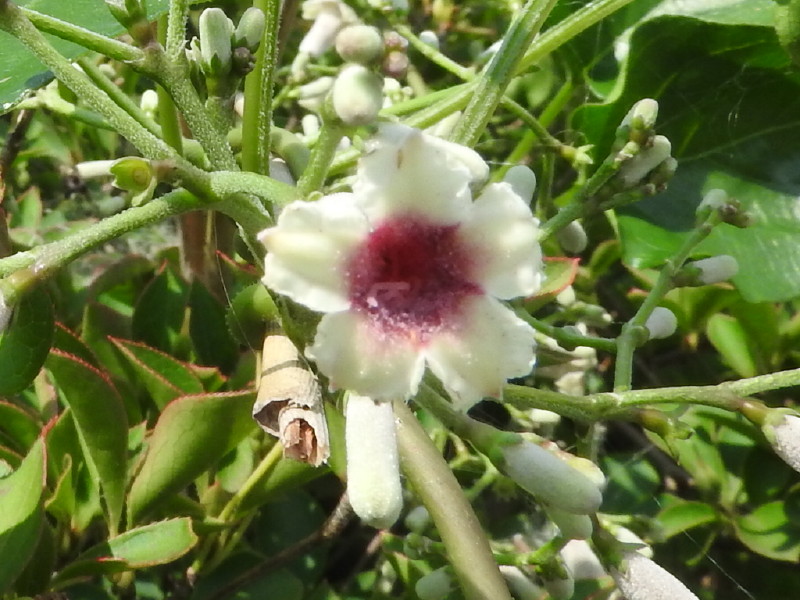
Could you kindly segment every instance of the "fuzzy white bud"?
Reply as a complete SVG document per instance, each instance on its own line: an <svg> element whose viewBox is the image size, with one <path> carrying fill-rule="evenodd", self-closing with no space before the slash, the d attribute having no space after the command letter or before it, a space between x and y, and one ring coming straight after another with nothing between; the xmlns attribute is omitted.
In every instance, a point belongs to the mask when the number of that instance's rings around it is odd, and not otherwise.
<svg viewBox="0 0 800 600"><path fill-rule="evenodd" d="M728 203L729 199L728 193L721 189L712 189L707 192L695 211L700 212L705 209L709 209L716 210L724 206Z"/></svg>
<svg viewBox="0 0 800 600"><path fill-rule="evenodd" d="M733 256L727 255L718 255L689 263L689 265L700 269L699 279L702 284L708 285L729 280L737 274L739 269L738 262Z"/></svg>
<svg viewBox="0 0 800 600"><path fill-rule="evenodd" d="M422 533L427 529L431 522L430 514L425 506L419 505L410 510L407 514L404 520L404 523L409 530L415 533Z"/></svg>
<svg viewBox="0 0 800 600"><path fill-rule="evenodd" d="M343 68L334 82L332 90L332 100L335 113L346 125L364 125L374 121L383 105L383 79L362 65L350 64Z"/></svg>
<svg viewBox="0 0 800 600"><path fill-rule="evenodd" d="M648 558L635 551L630 551L625 554L619 569L612 569L611 574L626 600L698 600L697 596L690 591L686 586L670 573Z"/></svg>
<svg viewBox="0 0 800 600"><path fill-rule="evenodd" d="M535 173L528 167L523 165L517 165L510 168L506 173L502 180L510 184L515 193L523 199L526 203L530 203L533 197L536 187L537 181Z"/></svg>
<svg viewBox="0 0 800 600"><path fill-rule="evenodd" d="M598 509L602 501L602 495L596 484L591 479L574 468L553 453L527 440L507 445L502 448L504 462L502 470L521 487L546 503L555 506L567 512L579 514L590 514Z"/></svg>
<svg viewBox="0 0 800 600"><path fill-rule="evenodd" d="M420 32L419 36L420 41L433 48L438 50L440 46L440 42L438 36L434 31L429 30L425 30Z"/></svg>
<svg viewBox="0 0 800 600"><path fill-rule="evenodd" d="M768 421L764 426L764 432L777 454L781 458L796 471L800 472L800 417L786 414L778 423L773 424Z"/></svg>
<svg viewBox="0 0 800 600"><path fill-rule="evenodd" d="M670 157L671 151L671 143L668 138L662 135L656 135L652 141L652 145L648 147L640 149L638 153L622 164L619 173L622 181L625 188L630 188L635 186L642 182L650 172L656 169L659 165Z"/></svg>
<svg viewBox="0 0 800 600"><path fill-rule="evenodd" d="M586 249L588 242L588 237L582 225L577 221L572 221L557 233L557 238L562 248L571 254L578 254L582 252Z"/></svg>
<svg viewBox="0 0 800 600"><path fill-rule="evenodd" d="M149 118L153 119L158 108L158 95L156 91L152 89L147 89L142 94L140 101L140 108Z"/></svg>
<svg viewBox="0 0 800 600"><path fill-rule="evenodd" d="M649 333L649 339L661 339L671 336L677 330L677 319L675 315L670 309L663 307L656 307L646 321L645 326Z"/></svg>
<svg viewBox="0 0 800 600"><path fill-rule="evenodd" d="M591 537L593 531L593 527L591 519L588 515L570 513L555 507L547 506L545 510L548 516L558 528L564 538L571 539L585 540Z"/></svg>
<svg viewBox="0 0 800 600"><path fill-rule="evenodd" d="M350 503L354 511L365 523L380 529L391 527L396 521L402 509L402 491L400 477L394 413L390 402L375 401L368 397L350 394L347 404L345 430L347 461L347 488Z"/></svg>
<svg viewBox="0 0 800 600"><path fill-rule="evenodd" d="M566 567L576 580L597 579L606 576L606 572L597 556L587 542L583 540L572 539L562 549L560 553Z"/></svg>
<svg viewBox="0 0 800 600"><path fill-rule="evenodd" d="M318 113L321 109L326 96L330 91L334 82L334 78L329 76L324 76L301 86L297 90L297 101L300 106L310 111Z"/></svg>
<svg viewBox="0 0 800 600"><path fill-rule="evenodd" d="M375 63L384 53L384 41L380 32L376 27L360 24L354 24L344 27L337 35L335 41L336 51L344 61L365 64Z"/></svg>
<svg viewBox="0 0 800 600"><path fill-rule="evenodd" d="M542 592L519 567L508 565L500 565L499 569L505 580L507 585L515 600L537 600L542 596Z"/></svg>
<svg viewBox="0 0 800 600"><path fill-rule="evenodd" d="M302 40L299 47L299 52L314 57L318 57L333 46L337 34L345 25L358 22L358 18L351 8L339 0L306 0L302 6L302 15L304 19L314 21L311 27Z"/></svg>
<svg viewBox="0 0 800 600"><path fill-rule="evenodd" d="M207 8L201 13L199 21L199 32L200 50L203 70L206 75L216 76L228 71L231 65L232 50L231 40L234 30L233 22L225 15L224 11L218 8Z"/></svg>

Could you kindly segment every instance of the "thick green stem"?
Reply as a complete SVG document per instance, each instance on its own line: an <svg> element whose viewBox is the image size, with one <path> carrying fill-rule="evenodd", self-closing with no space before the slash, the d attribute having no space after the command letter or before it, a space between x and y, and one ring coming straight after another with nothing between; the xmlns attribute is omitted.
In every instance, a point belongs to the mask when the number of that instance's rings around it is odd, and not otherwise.
<svg viewBox="0 0 800 600"><path fill-rule="evenodd" d="M397 426L398 443L402 467L409 481L429 512L444 543L466 600L511 600L504 580L496 564L486 536L476 516L448 465L404 402L399 401L394 403Z"/></svg>
<svg viewBox="0 0 800 600"><path fill-rule="evenodd" d="M270 133L272 117L272 97L274 81L274 73L277 67L278 33L280 22L280 0L255 0L253 5L264 12L266 19L266 26L256 56L255 69L245 78L244 96L245 97L242 128L242 168L247 171L269 175Z"/></svg>
<svg viewBox="0 0 800 600"><path fill-rule="evenodd" d="M142 206L130 208L60 240L39 246L28 251L18 253L0 261L0 275L5 276L19 269L30 268L39 276L47 276L89 251L122 235L171 216L197 209L205 206L200 200L185 190L180 189L153 200Z"/></svg>
<svg viewBox="0 0 800 600"><path fill-rule="evenodd" d="M303 174L297 184L297 193L300 198L305 198L312 192L320 189L323 185L336 152L339 143L344 135L345 131L343 127L332 123L328 120L324 120L316 144L313 148L309 162Z"/></svg>
<svg viewBox="0 0 800 600"><path fill-rule="evenodd" d="M539 31L557 0L528 0L525 6L512 23L499 49L486 68L477 78L477 87L451 137L452 141L472 147L479 139L491 117L502 100L506 90L513 78L523 56L522 49L527 49Z"/></svg>
<svg viewBox="0 0 800 600"><path fill-rule="evenodd" d="M44 36L26 17L15 4L8 2L0 5L0 27L18 39L69 88L79 97L107 119L112 128L129 140L143 155L153 159L164 159L176 156L174 150L147 130L125 111L118 106L91 82L87 76L74 68L70 62L54 49Z"/></svg>
<svg viewBox="0 0 800 600"><path fill-rule="evenodd" d="M158 97L158 117L163 139L180 153L183 154L183 139L181 130L179 117L174 103L171 96L162 86L157 84L156 89ZM167 17L161 17L158 22L158 40L162 45L166 43L167 37L168 22Z"/></svg>
<svg viewBox="0 0 800 600"><path fill-rule="evenodd" d="M142 50L133 46L105 36L45 14L23 7L19 7L20 11L28 18L35 27L41 31L69 41L88 49L122 62L133 63L143 60L144 55Z"/></svg>
<svg viewBox="0 0 800 600"><path fill-rule="evenodd" d="M183 55L185 43L185 30L188 17L190 0L170 0L167 21L167 29L165 41L166 54L170 60L174 60Z"/></svg>

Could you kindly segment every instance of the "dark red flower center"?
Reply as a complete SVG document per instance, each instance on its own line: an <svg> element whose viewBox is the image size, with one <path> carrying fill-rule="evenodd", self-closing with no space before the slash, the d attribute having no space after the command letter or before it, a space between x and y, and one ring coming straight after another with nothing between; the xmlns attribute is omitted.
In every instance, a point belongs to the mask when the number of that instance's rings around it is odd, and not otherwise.
<svg viewBox="0 0 800 600"><path fill-rule="evenodd" d="M482 293L482 288L473 281L474 260L458 233L458 225L432 224L418 217L398 216L389 219L372 231L350 259L346 272L349 297L353 309L369 316L374 325L387 334L412 336L420 343L426 343L429 334L447 327L459 315L464 298Z"/></svg>

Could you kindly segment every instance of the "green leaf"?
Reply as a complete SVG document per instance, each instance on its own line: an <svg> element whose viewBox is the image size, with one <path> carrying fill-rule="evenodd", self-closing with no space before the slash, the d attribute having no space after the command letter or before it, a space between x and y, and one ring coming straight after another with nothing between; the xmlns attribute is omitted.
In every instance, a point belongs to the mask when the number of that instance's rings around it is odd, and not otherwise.
<svg viewBox="0 0 800 600"><path fill-rule="evenodd" d="M577 274L580 261L580 258L554 257L544 259L543 267L544 283L542 287L535 295L525 300L525 308L531 312L554 299L560 292L573 283Z"/></svg>
<svg viewBox="0 0 800 600"><path fill-rule="evenodd" d="M75 356L95 367L98 366L97 359L85 342L78 337L75 333L59 322L56 322L55 333L53 341L53 347L64 352Z"/></svg>
<svg viewBox="0 0 800 600"><path fill-rule="evenodd" d="M786 511L786 507L783 501L775 501L760 506L750 513L734 520L734 526L738 537L748 548L760 554L776 560L795 562L800 561L800 526L790 518Z"/></svg>
<svg viewBox="0 0 800 600"><path fill-rule="evenodd" d="M0 32L0 72L4 73L0 81L0 112L5 113L24 97L28 90L37 88L48 82L52 77L35 57L20 43L8 34ZM60 0L19 0L19 4L108 36L116 36L124 32L123 28L112 16L103 3L98 0L71 0L67 2ZM67 41L51 38L52 43L62 54L71 59L86 53L85 49ZM168 0L147 0L148 14L152 20L167 12Z"/></svg>
<svg viewBox="0 0 800 600"><path fill-rule="evenodd" d="M170 401L178 397L189 394L198 394L204 391L203 386L199 379L187 365L162 352L149 347L144 344L127 340L111 338L112 342L132 364L159 409L163 409Z"/></svg>
<svg viewBox="0 0 800 600"><path fill-rule="evenodd" d="M127 531L100 544L91 548L59 572L56 582L63 586L65 582L81 577L125 570L142 569L172 562L183 556L195 546L198 540L192 529L190 518L178 518L153 523Z"/></svg>
<svg viewBox="0 0 800 600"><path fill-rule="evenodd" d="M625 456L609 456L603 458L603 470L608 479L608 485L603 495L603 512L626 514L633 512L649 512L654 506L654 495L661 483L660 475L650 463L642 457L636 458Z"/></svg>
<svg viewBox="0 0 800 600"><path fill-rule="evenodd" d="M678 501L664 509L656 517L660 526L660 531L666 539L690 529L716 521L718 517L714 507L706 503L694 501L685 501L678 498Z"/></svg>
<svg viewBox="0 0 800 600"><path fill-rule="evenodd" d="M191 309L189 325L190 336L195 350L200 360L200 364L218 366L223 373L229 373L235 365L238 358L238 346L233 339L228 329L226 318L226 311L222 304L218 302L204 286L195 280L192 284L189 300Z"/></svg>
<svg viewBox="0 0 800 600"><path fill-rule="evenodd" d="M50 349L52 341L54 324L53 309L48 295L40 286L22 296L15 307L13 316L5 331L0 334L0 396L15 394L28 386L40 370Z"/></svg>
<svg viewBox="0 0 800 600"><path fill-rule="evenodd" d="M186 302L188 294L188 286L170 264L165 263L160 271L142 292L135 306L132 325L133 337L167 353L174 354L180 338L185 316Z"/></svg>
<svg viewBox="0 0 800 600"><path fill-rule="evenodd" d="M742 377L754 377L758 372L755 359L750 349L747 336L741 325L735 318L722 314L716 314L709 319L706 331L708 338L729 365Z"/></svg>
<svg viewBox="0 0 800 600"><path fill-rule="evenodd" d="M127 456L127 418L122 400L107 374L73 356L54 349L47 360L48 367L65 403L71 408L86 463L92 474L103 490L111 531L115 530L120 521L124 499Z"/></svg>
<svg viewBox="0 0 800 600"><path fill-rule="evenodd" d="M43 516L42 505L42 494L46 481L46 451L41 437L33 446L17 470L11 475L0 481L0 554L3 558L0 562L0 593L6 592L23 570L35 549L39 539Z"/></svg>
<svg viewBox="0 0 800 600"><path fill-rule="evenodd" d="M256 428L250 413L255 399L255 392L241 392L198 395L179 398L167 405L156 424L143 465L132 485L129 497L129 508L132 522L136 521L170 496L179 492L236 446Z"/></svg>
<svg viewBox="0 0 800 600"><path fill-rule="evenodd" d="M27 451L39 435L41 426L33 415L16 405L0 400L0 431L8 438L14 442L14 447L21 452Z"/></svg>

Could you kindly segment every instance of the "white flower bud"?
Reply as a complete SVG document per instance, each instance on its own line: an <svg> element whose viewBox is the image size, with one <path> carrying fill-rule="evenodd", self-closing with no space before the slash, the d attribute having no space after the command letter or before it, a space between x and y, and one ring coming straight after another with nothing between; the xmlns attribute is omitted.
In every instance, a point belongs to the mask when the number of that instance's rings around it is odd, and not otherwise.
<svg viewBox="0 0 800 600"><path fill-rule="evenodd" d="M365 523L380 529L391 527L396 522L402 508L402 494L395 426L395 420L391 403L375 401L367 397L350 394L347 402L345 431L347 462L347 488L350 503L354 511Z"/></svg>
<svg viewBox="0 0 800 600"><path fill-rule="evenodd" d="M140 101L140 108L147 116L153 119L158 108L158 95L156 91L152 89L147 89L142 94Z"/></svg>
<svg viewBox="0 0 800 600"><path fill-rule="evenodd" d="M9 306L6 302L5 295L0 290L0 335L4 332L9 322L13 311L13 307Z"/></svg>
<svg viewBox="0 0 800 600"><path fill-rule="evenodd" d="M800 472L800 416L785 414L780 421L774 425L769 418L763 428L764 433L778 455L782 459L795 470Z"/></svg>
<svg viewBox="0 0 800 600"><path fill-rule="evenodd" d="M631 125L638 129L652 129L655 125L657 119L659 106L657 100L646 98L635 103L629 112L626 118Z"/></svg>
<svg viewBox="0 0 800 600"><path fill-rule="evenodd" d="M333 108L337 116L347 125L364 125L374 121L382 107L383 101L383 79L362 65L350 64L342 69L333 84L332 93Z"/></svg>
<svg viewBox="0 0 800 600"><path fill-rule="evenodd" d="M312 112L319 112L323 104L325 97L332 88L334 81L334 77L324 76L301 86L297 90L297 101L300 106Z"/></svg>
<svg viewBox="0 0 800 600"><path fill-rule="evenodd" d="M252 52L256 52L259 46L266 27L266 19L263 11L256 7L250 6L243 14L234 32L233 44L237 47L244 47L248 49Z"/></svg>
<svg viewBox="0 0 800 600"><path fill-rule="evenodd" d="M510 168L506 173L503 180L511 185L515 193L523 199L526 203L530 203L533 197L536 187L537 182L535 173L528 167L524 165L517 165Z"/></svg>
<svg viewBox="0 0 800 600"><path fill-rule="evenodd" d="M582 540L572 539L562 549L560 553L566 567L573 576L575 580L596 579L606 576L606 572L597 556L586 541Z"/></svg>
<svg viewBox="0 0 800 600"><path fill-rule="evenodd" d="M727 255L718 255L689 263L689 265L700 269L699 281L703 284L708 285L728 280L736 275L739 269L737 260L733 256Z"/></svg>
<svg viewBox="0 0 800 600"><path fill-rule="evenodd" d="M422 600L441 600L447 597L454 588L453 578L449 567L442 567L425 575L418 580L415 586L416 595Z"/></svg>
<svg viewBox="0 0 800 600"><path fill-rule="evenodd" d="M588 241L587 235L581 224L577 221L572 221L557 233L557 238L562 248L567 252L571 254L578 254L582 252L586 249Z"/></svg>
<svg viewBox="0 0 800 600"><path fill-rule="evenodd" d="M551 452L527 440L503 446L502 451L504 462L501 470L525 490L538 497L544 502L571 513L588 514L595 512L602 502L601 492L593 481Z"/></svg>
<svg viewBox="0 0 800 600"><path fill-rule="evenodd" d="M542 591L517 567L509 565L500 565L499 569L505 580L507 585L515 600L537 600L542 596Z"/></svg>
<svg viewBox="0 0 800 600"><path fill-rule="evenodd" d="M651 147L641 148L638 153L623 163L620 168L619 173L622 182L625 188L630 188L636 186L664 161L670 157L671 151L671 143L668 138L662 135L656 135L653 139Z"/></svg>
<svg viewBox="0 0 800 600"><path fill-rule="evenodd" d="M335 41L336 51L344 61L368 65L378 60L384 52L384 41L380 32L376 27L360 24L354 24L343 28L336 37Z"/></svg>
<svg viewBox="0 0 800 600"><path fill-rule="evenodd" d="M708 191L701 202L697 207L696 212L700 212L706 209L716 210L724 206L728 203L729 199L728 193L721 189L713 189Z"/></svg>
<svg viewBox="0 0 800 600"><path fill-rule="evenodd" d="M300 43L299 52L314 57L318 57L333 46L337 33L347 24L359 22L355 13L350 7L339 0L307 0L303 3L302 10L303 19L315 21Z"/></svg>
<svg viewBox="0 0 800 600"><path fill-rule="evenodd" d="M675 315L670 309L663 307L656 307L646 321L645 326L649 333L649 339L662 339L670 336L676 331L677 325L677 319Z"/></svg>
<svg viewBox="0 0 800 600"><path fill-rule="evenodd" d="M428 30L423 30L418 36L420 40L427 45L437 50L440 48L440 44L439 39L435 32Z"/></svg>
<svg viewBox="0 0 800 600"><path fill-rule="evenodd" d="M75 165L75 170L79 177L83 179L91 179L101 177L105 177L111 175L110 167L117 161L113 160L97 160L95 161L84 161Z"/></svg>
<svg viewBox="0 0 800 600"><path fill-rule="evenodd" d="M220 8L207 8L201 13L199 21L199 33L200 49L202 61L201 65L205 74L214 76L226 73L230 69L232 56L231 39L234 31L234 27L232 22Z"/></svg>
<svg viewBox="0 0 800 600"><path fill-rule="evenodd" d="M653 561L634 551L625 554L619 570L612 568L611 573L626 600L698 600L697 596L691 592L688 588L670 573Z"/></svg>
<svg viewBox="0 0 800 600"><path fill-rule="evenodd" d="M551 506L546 506L545 511L549 517L558 528L562 536L568 539L574 539L585 540L591 537L593 529L591 518L587 515L570 513Z"/></svg>

